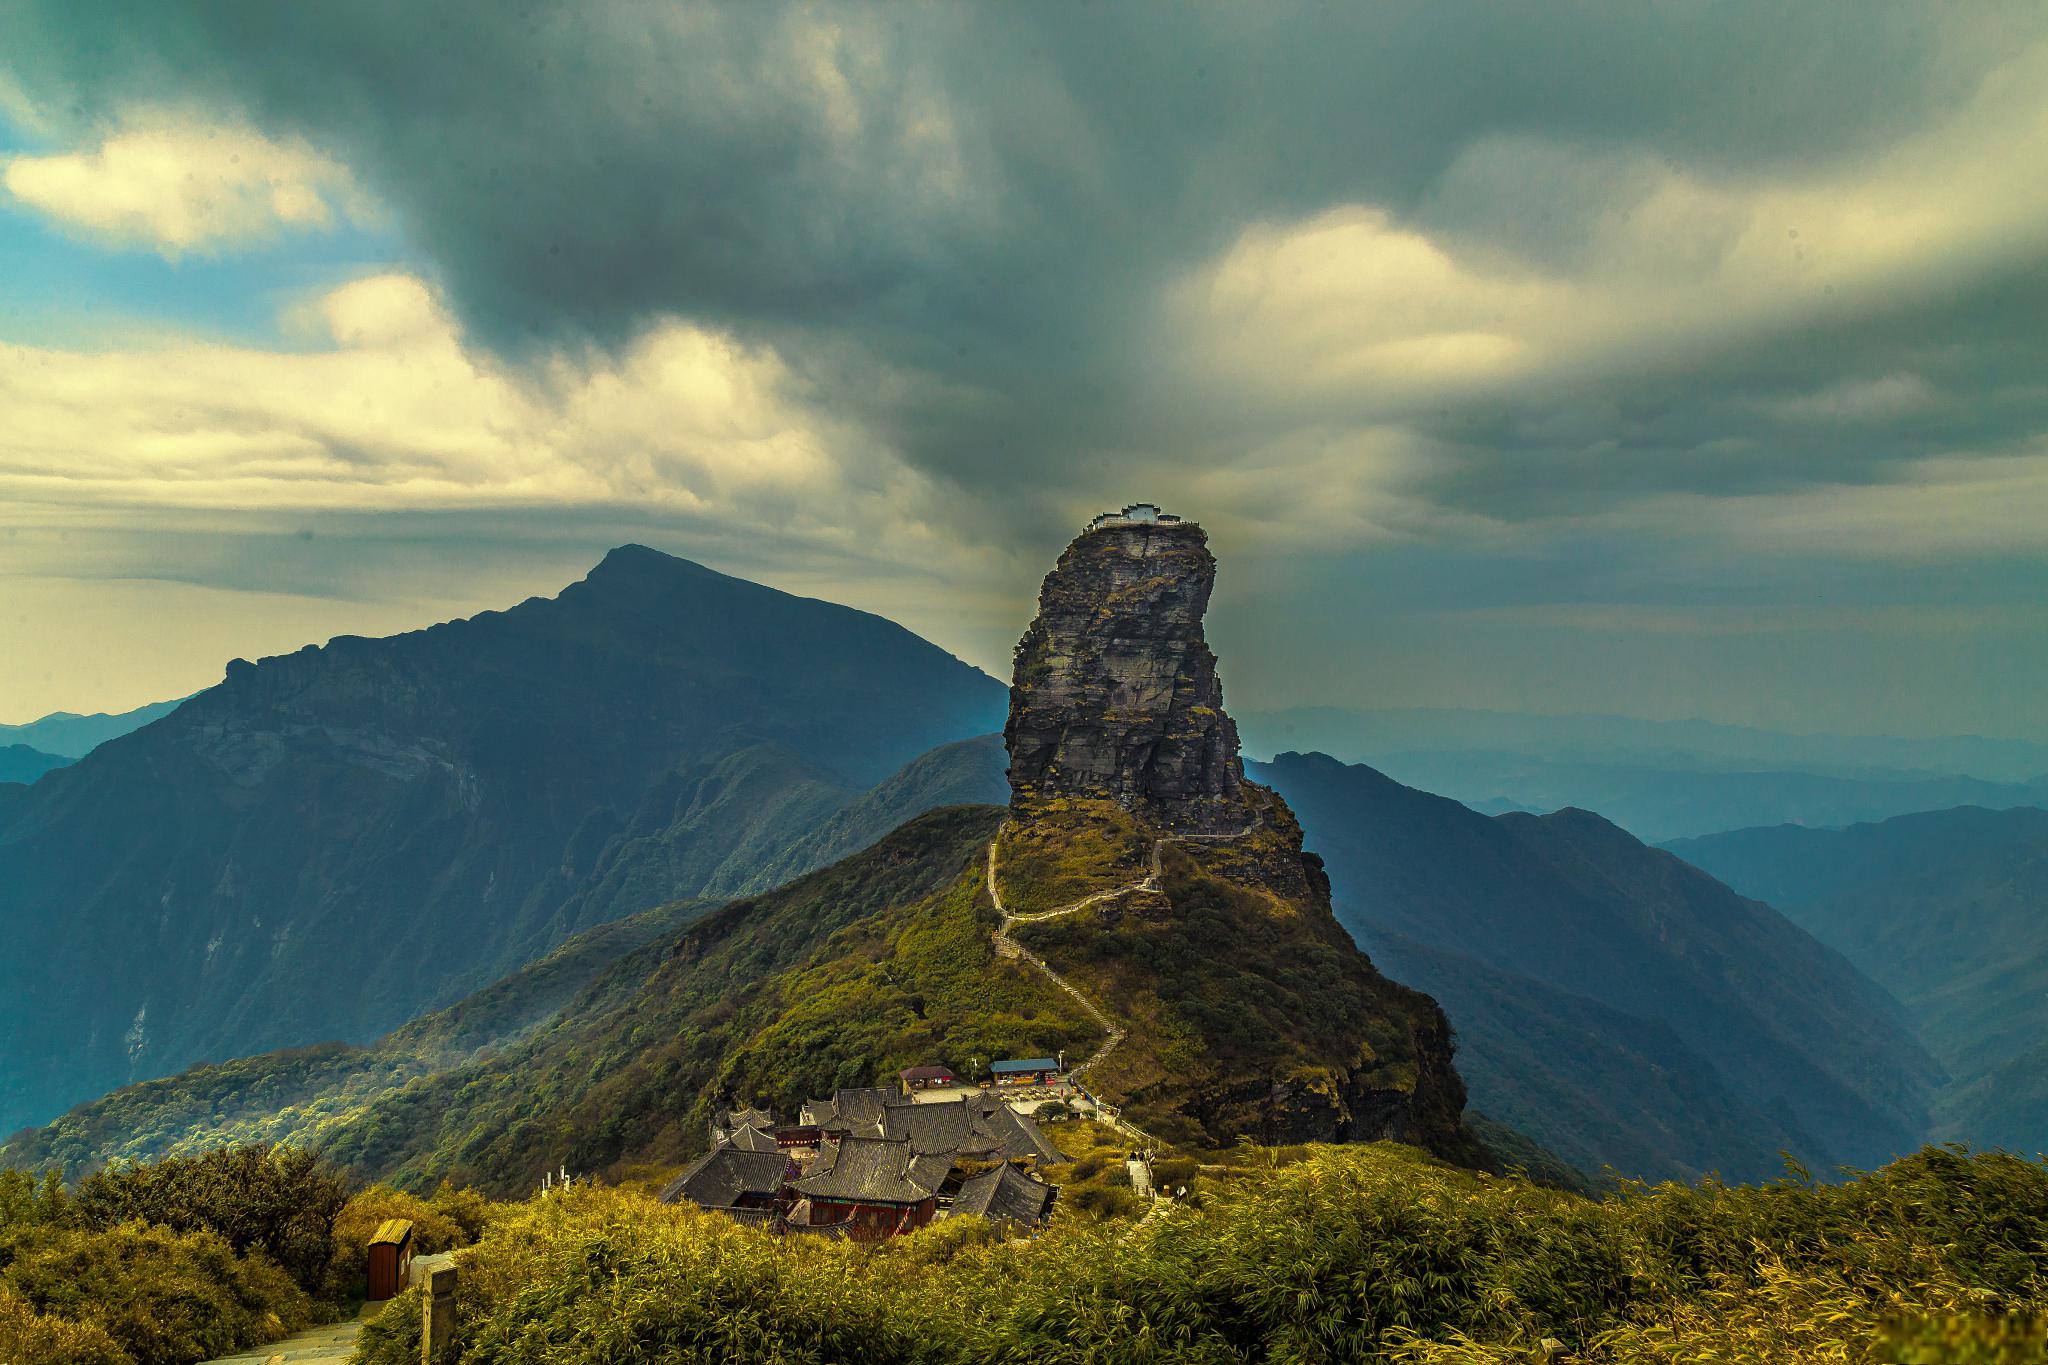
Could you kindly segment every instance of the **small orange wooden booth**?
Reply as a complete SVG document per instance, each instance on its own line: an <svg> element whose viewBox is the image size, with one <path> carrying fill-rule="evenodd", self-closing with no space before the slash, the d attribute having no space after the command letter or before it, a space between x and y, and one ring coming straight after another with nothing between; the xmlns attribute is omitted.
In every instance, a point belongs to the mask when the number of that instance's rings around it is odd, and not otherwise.
<svg viewBox="0 0 2048 1365"><path fill-rule="evenodd" d="M375 1302L392 1298L409 1286L412 1257L412 1225L409 1220L393 1218L382 1223L368 1245L368 1300Z"/></svg>

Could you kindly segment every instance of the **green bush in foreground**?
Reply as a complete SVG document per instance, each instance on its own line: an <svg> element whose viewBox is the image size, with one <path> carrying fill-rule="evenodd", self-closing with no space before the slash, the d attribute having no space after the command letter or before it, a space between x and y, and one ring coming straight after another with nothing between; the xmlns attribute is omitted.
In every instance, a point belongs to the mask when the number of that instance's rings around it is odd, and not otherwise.
<svg viewBox="0 0 2048 1365"><path fill-rule="evenodd" d="M304 1149L258 1144L217 1149L198 1156L166 1158L153 1163L111 1168L90 1176L80 1184L75 1201L79 1218L86 1226L103 1229L127 1222L142 1221L182 1231L208 1230L221 1236L238 1256L257 1250L282 1267L308 1292L318 1292L332 1256L331 1229L347 1198L347 1181L340 1171Z"/></svg>
<svg viewBox="0 0 2048 1365"><path fill-rule="evenodd" d="M303 1152L257 1146L101 1172L69 1194L53 1171L38 1180L16 1171L0 1171L0 1365L184 1365L255 1347L304 1326L328 1310L311 1295L333 1254L332 1225L346 1187L338 1171ZM446 1192L446 1212L433 1215L452 1238L469 1239L460 1219L475 1215L471 1200Z"/></svg>
<svg viewBox="0 0 2048 1365"><path fill-rule="evenodd" d="M48 1224L0 1230L0 1359L15 1365L78 1362L94 1365L186 1365L258 1345L305 1326L313 1318L313 1302L291 1277L261 1254L239 1258L218 1234L129 1224L103 1229Z"/></svg>
<svg viewBox="0 0 2048 1365"><path fill-rule="evenodd" d="M464 1260L459 1343L470 1365L559 1365L624 1361L1105 1362L1396 1361L1419 1365L1491 1365L1524 1360L1549 1336L1590 1362L1719 1361L1782 1365L1944 1358L1912 1354L1940 1341L1973 1343L1955 1360L2000 1360L1994 1341L2024 1341L2048 1305L2048 1166L2011 1157L1931 1149L1837 1187L1796 1178L1766 1187L1630 1187L1602 1200L1446 1169L1405 1148L1312 1148L1302 1161L1254 1173L1139 1225L1074 1218L1034 1244L1003 1242L968 1224L945 1224L878 1249L769 1237L716 1217L615 1191L579 1190L505 1210ZM387 1314L362 1340L363 1360L388 1365L416 1359L416 1304Z"/></svg>

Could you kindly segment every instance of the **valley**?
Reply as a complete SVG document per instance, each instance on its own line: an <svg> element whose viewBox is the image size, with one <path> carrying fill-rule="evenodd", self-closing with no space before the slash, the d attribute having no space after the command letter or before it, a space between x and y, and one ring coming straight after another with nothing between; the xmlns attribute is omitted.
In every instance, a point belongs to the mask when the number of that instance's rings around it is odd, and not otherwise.
<svg viewBox="0 0 2048 1365"><path fill-rule="evenodd" d="M96 836L64 818L66 794L200 763L252 796L176 781L186 820L171 866L203 868L211 821L228 827L202 924L292 880L235 873L290 798L337 814L387 804L415 828L322 820L292 849L298 880L336 865L417 878L438 831L460 831L464 853L420 884L442 926L385 924L386 945L323 946L321 973L370 972L398 948L442 971L410 988L426 1006L379 1037L251 1050L121 1086L0 1143L0 1166L139 1179L272 1153L314 1153L378 1200L477 1199L504 1228L596 1216L623 1230L637 1258L753 1238L797 1259L878 1244L1080 1246L1100 1229L1155 1256L1274 1198L1343 1244L1328 1191L1405 1219L1435 1199L1503 1199L1502 1217L1639 1220L1661 1199L1793 1198L1814 1171L1883 1168L1824 1197L1855 1209L1872 1182L1953 1179L1926 1136L2037 1129L2027 1046L1955 1010L1947 983L1984 980L2011 959L1954 955L2028 902L2014 887L2048 835L2032 810L1909 816L1896 831L1737 831L1660 850L1586 810L1488 815L1316 752L1246 762L1201 623L1217 570L1199 526L1128 509L1091 523L1047 577L1017 653L1002 736L986 733L985 678L869 623L629 549L554 602L535 604L489 669L534 668L567 629L588 649L637 642L567 698L528 685L513 714L575 721L514 761L479 745L476 716L442 732L476 675L420 666L411 636L265 663L4 800L0 855L31 871ZM661 609L688 640L692 616L763 610L850 637L830 689L763 696L781 643L666 658L690 707L608 694L649 667L629 613ZM571 735L617 715L684 748L636 754L638 794L601 814L575 816ZM518 909L448 870L519 867L514 829L568 838L557 865L531 860ZM214 967L251 1000L318 988L277 951ZM876 707L903 738L834 745L822 706ZM360 1359L392 1359L389 1312L351 1337ZM1981 886L1931 926L1914 911L1937 887ZM337 882L288 923L341 926ZM111 915L138 880L115 869L86 902ZM375 1015L300 1013L259 1037ZM506 1255L485 1224L461 1265ZM551 813L509 820L499 785ZM486 1281L481 1313L507 1312Z"/></svg>

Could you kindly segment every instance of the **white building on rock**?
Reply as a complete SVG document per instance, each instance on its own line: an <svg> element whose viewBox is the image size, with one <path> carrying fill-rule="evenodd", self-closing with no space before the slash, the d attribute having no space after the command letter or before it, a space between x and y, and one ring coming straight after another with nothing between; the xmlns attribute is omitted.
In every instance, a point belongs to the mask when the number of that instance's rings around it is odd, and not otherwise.
<svg viewBox="0 0 2048 1365"><path fill-rule="evenodd" d="M1085 529L1090 531L1107 527L1129 525L1170 525L1179 523L1184 519L1175 515L1165 513L1155 504L1141 502L1127 505L1119 511L1103 513L1092 520Z"/></svg>

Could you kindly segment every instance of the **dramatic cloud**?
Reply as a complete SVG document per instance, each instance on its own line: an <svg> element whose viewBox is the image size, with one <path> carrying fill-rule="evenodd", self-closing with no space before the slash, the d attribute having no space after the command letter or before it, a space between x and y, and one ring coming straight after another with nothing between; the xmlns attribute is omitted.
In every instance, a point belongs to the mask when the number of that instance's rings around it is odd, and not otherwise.
<svg viewBox="0 0 2048 1365"><path fill-rule="evenodd" d="M246 128L209 126L172 116L129 113L122 128L89 151L12 157L0 169L0 185L16 200L66 227L117 245L144 247L173 258L187 252L263 242L284 231L327 229L343 216L368 217L369 207L344 168L298 142L274 142Z"/></svg>
<svg viewBox="0 0 2048 1365"><path fill-rule="evenodd" d="M292 325L319 344L302 350L270 351L187 340L160 348L89 353L0 346L0 402L11 418L0 434L0 500L18 507L357 511L616 506L831 543L860 558L884 544L906 559L932 555L937 543L920 521L936 507L928 480L809 405L785 366L772 352L684 322L659 321L617 352L564 351L515 371L470 345L430 288L410 275L360 278L292 309Z"/></svg>
<svg viewBox="0 0 2048 1365"><path fill-rule="evenodd" d="M237 535L311 515L428 519L466 556L551 533L539 508L614 530L629 508L650 537L771 578L779 563L883 610L908 576L947 582L996 622L939 632L990 663L1041 562L1097 504L1154 495L1210 523L1264 613L1224 592L1218 628L1256 643L1235 672L1297 700L1410 700L1486 686L1492 703L1671 711L1810 678L1766 653L1713 681L1732 649L1687 656L1702 678L1675 677L1668 643L1633 693L1625 621L1727 641L1729 613L1868 612L1899 601L1999 610L2048 572L2030 517L2048 489L2048 187L2048 16L2037 4L1609 6L856 6L366 0L300 9L287 24L244 0L29 0L0 12L0 109L33 144L7 173L14 205L88 234L193 257L380 209L402 273L316 294L280 337L10 350L0 385L24 418L0 443L11 522L253 516ZM1974 725L1998 729L2015 689L1987 679ZM246 587L257 554L179 570ZM147 109L189 111L182 131L134 122ZM250 292L303 292L311 275L250 282ZM1899 703L1871 684L1872 717Z"/></svg>
<svg viewBox="0 0 2048 1365"><path fill-rule="evenodd" d="M1379 409L1558 380L1614 384L1838 317L1929 306L2048 258L2048 181L2012 174L2017 165L2048 164L2048 41L2024 49L1985 73L1972 97L1942 122L1878 154L1778 174L1708 174L1669 166L1635 150L1601 155L1543 143L1478 144L1446 172L1446 183L1473 178L1472 168L1535 163L1568 185L1607 187L1604 194L1581 194L1572 259L1545 268L1515 261L1509 243L1480 241L1453 228L1436 237L1368 204L1325 211L1299 223L1254 226L1183 286L1176 320L1207 342L1205 383L1233 377L1296 400L1337 394ZM1879 408L1926 389L1912 375L1834 385L1831 401ZM1812 398L1787 400L1792 411L1817 411Z"/></svg>

